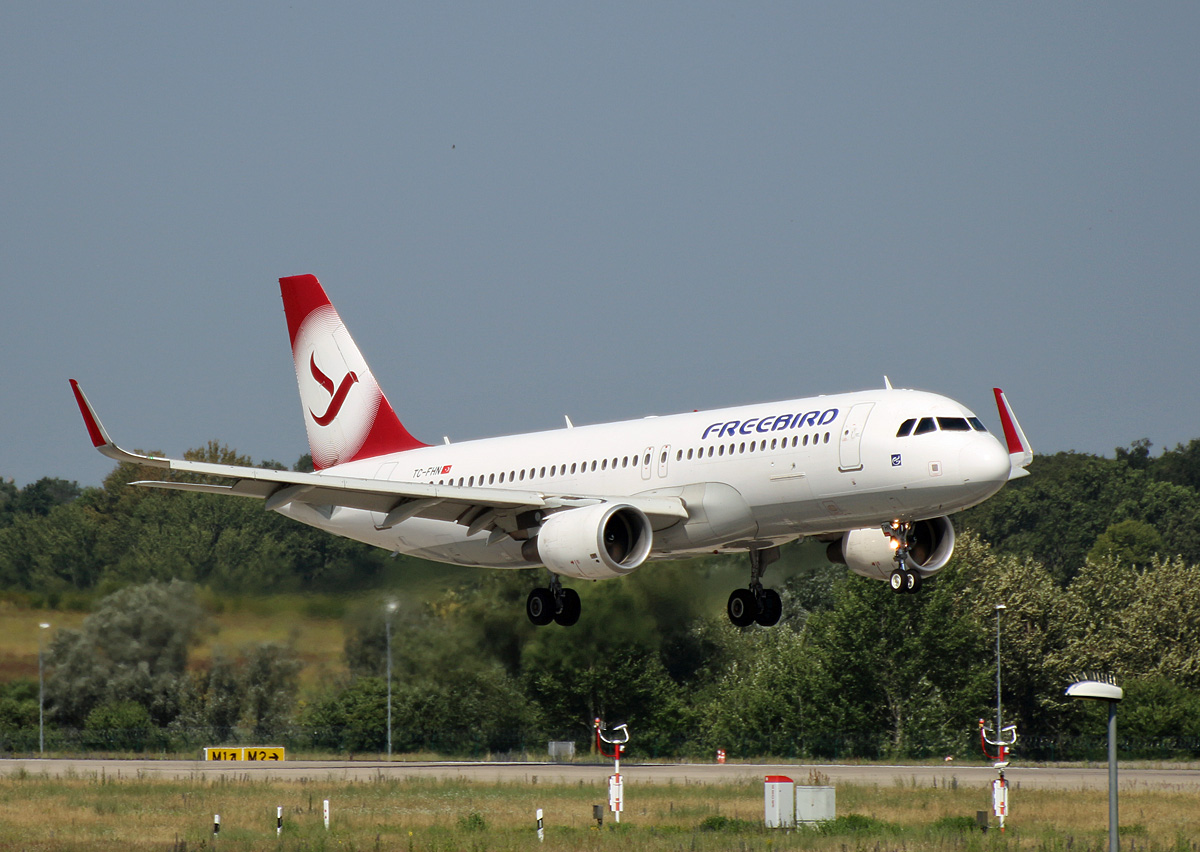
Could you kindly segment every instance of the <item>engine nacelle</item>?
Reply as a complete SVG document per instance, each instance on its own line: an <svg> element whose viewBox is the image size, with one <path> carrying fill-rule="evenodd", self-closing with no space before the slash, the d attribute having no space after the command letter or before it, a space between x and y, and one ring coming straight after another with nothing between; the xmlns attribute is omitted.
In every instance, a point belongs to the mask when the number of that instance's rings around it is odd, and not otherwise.
<svg viewBox="0 0 1200 852"><path fill-rule="evenodd" d="M611 579L629 574L645 561L651 551L653 532L649 519L641 510L629 505L604 503L554 513L545 518L536 538L526 543L523 550L527 558L541 563L555 573L579 579Z"/></svg>
<svg viewBox="0 0 1200 852"><path fill-rule="evenodd" d="M830 561L847 565L855 573L869 578L886 581L896 566L893 556L895 549L890 538L879 528L850 530L830 544L827 553ZM955 536L953 526L946 516L913 523L914 537L907 562L908 569L919 571L922 577L928 577L938 572L949 560L954 550Z"/></svg>

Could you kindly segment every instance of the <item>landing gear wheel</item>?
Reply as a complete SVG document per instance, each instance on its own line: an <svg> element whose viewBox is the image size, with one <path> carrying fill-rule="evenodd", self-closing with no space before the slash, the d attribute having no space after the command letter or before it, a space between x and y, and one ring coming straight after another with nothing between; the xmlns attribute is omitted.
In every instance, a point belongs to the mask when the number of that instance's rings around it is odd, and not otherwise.
<svg viewBox="0 0 1200 852"><path fill-rule="evenodd" d="M748 626L756 620L758 607L754 594L748 589L736 589L730 594L727 605L727 612L732 625L739 627Z"/></svg>
<svg viewBox="0 0 1200 852"><path fill-rule="evenodd" d="M905 592L913 594L917 593L921 589L922 577L918 571L907 571L905 579Z"/></svg>
<svg viewBox="0 0 1200 852"><path fill-rule="evenodd" d="M777 591L773 589L764 589L761 600L761 609L755 619L760 626L769 627L776 625L780 620L782 613L782 601Z"/></svg>
<svg viewBox="0 0 1200 852"><path fill-rule="evenodd" d="M898 568L892 571L889 577L889 584L893 591L897 593L903 593L907 591L909 572L903 570Z"/></svg>
<svg viewBox="0 0 1200 852"><path fill-rule="evenodd" d="M527 599L526 610L529 620L536 626L548 625L554 619L555 613L554 597L549 589L543 588L536 588L530 592Z"/></svg>
<svg viewBox="0 0 1200 852"><path fill-rule="evenodd" d="M560 607L552 619L560 626L568 627L577 623L581 614L581 602L578 593L573 589L563 589L561 598Z"/></svg>

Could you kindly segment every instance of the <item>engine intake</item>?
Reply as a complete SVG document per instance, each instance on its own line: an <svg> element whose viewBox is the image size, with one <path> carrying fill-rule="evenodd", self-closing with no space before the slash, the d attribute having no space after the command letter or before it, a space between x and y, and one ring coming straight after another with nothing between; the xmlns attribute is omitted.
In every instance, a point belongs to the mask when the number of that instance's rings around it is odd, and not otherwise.
<svg viewBox="0 0 1200 852"><path fill-rule="evenodd" d="M537 536L523 546L523 555L532 562L539 562L557 574L580 579L607 579L625 576L640 566L649 555L653 537L652 527L648 518L641 510L629 505L604 503L555 513L545 519Z"/></svg>
<svg viewBox="0 0 1200 852"><path fill-rule="evenodd" d="M896 566L893 558L894 550L891 539L878 527L848 531L828 546L827 555L831 562L845 564L855 573L869 578L886 581ZM914 535L907 562L909 569L918 571L925 578L938 572L949 560L954 550L955 532L947 516L914 522Z"/></svg>

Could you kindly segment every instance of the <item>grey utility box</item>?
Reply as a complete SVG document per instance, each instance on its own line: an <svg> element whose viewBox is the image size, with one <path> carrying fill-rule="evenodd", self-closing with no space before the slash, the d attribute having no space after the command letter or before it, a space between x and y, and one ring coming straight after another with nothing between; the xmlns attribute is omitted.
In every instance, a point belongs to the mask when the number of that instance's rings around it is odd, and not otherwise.
<svg viewBox="0 0 1200 852"><path fill-rule="evenodd" d="M831 786L805 786L797 785L795 789L795 819L797 824L809 824L834 820L836 816L835 788Z"/></svg>
<svg viewBox="0 0 1200 852"><path fill-rule="evenodd" d="M548 744L548 751L550 759L555 762L570 761L574 759L575 753L575 743L572 741L550 741Z"/></svg>

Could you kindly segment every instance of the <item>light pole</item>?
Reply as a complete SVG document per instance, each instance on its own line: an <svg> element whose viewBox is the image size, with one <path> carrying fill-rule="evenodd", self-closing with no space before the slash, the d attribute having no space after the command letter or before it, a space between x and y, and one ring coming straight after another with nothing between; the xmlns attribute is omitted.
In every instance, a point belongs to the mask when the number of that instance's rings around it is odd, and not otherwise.
<svg viewBox="0 0 1200 852"><path fill-rule="evenodd" d="M43 652L43 632L49 628L50 623L39 623L38 640L39 697L39 752L44 757L44 675Z"/></svg>
<svg viewBox="0 0 1200 852"><path fill-rule="evenodd" d="M1074 698L1108 701L1108 772L1109 794L1109 852L1118 852L1118 818L1116 728L1116 705L1123 697L1123 690L1116 685L1112 676L1092 674L1085 677L1079 678L1066 689L1066 696Z"/></svg>
<svg viewBox="0 0 1200 852"><path fill-rule="evenodd" d="M1001 706L1001 645L1000 628L1001 612L1007 609L1005 604L998 604L995 606L996 616L996 727L997 738L1000 738L1000 733L1003 729L1002 725Z"/></svg>
<svg viewBox="0 0 1200 852"><path fill-rule="evenodd" d="M392 666L391 643L391 619L398 606L396 600L390 600L386 605L385 627L386 643L386 663L387 697L387 758L390 762L392 758Z"/></svg>

